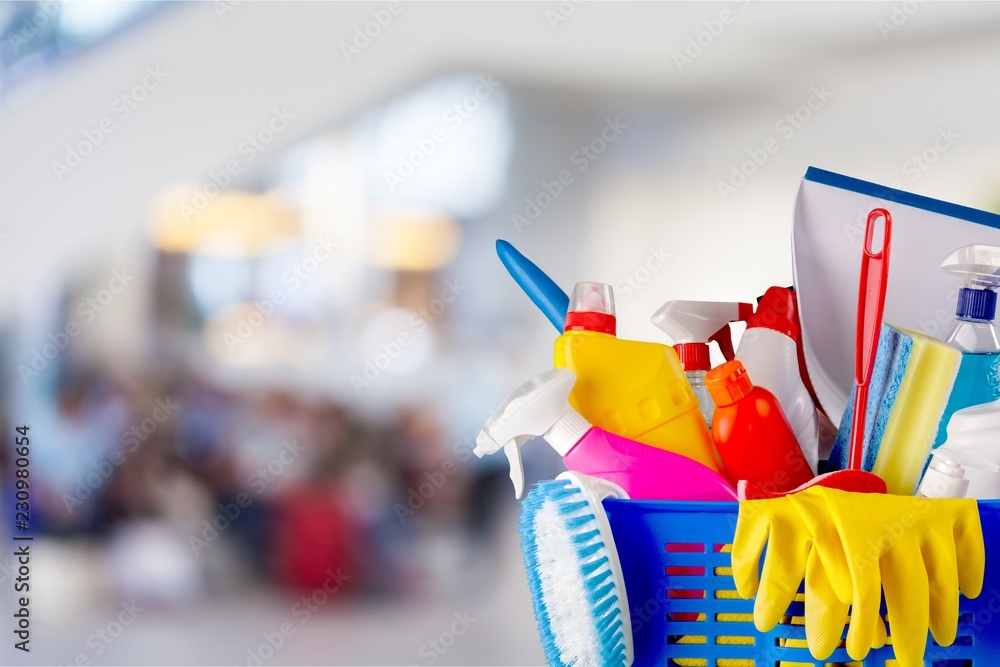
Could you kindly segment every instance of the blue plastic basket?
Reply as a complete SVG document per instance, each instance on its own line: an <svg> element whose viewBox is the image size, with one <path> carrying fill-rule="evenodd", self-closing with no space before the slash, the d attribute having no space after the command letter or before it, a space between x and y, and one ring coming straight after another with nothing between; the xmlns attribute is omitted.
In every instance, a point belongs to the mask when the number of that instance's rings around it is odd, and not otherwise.
<svg viewBox="0 0 1000 667"><path fill-rule="evenodd" d="M842 647L824 662L814 660L804 644L805 628L791 620L768 633L758 633L752 621L753 601L737 597L726 546L732 543L738 512L737 503L691 503L609 500L604 501L622 567L631 614L636 667L675 665L704 665L708 667L734 667L752 664L759 667L854 664ZM992 667L1000 664L1000 501L980 501L980 512L987 553L984 590L977 600L961 598L957 641L950 647L941 647L930 639L925 657L925 667ZM872 650L862 664L866 667L895 665L891 646ZM793 603L788 616L803 616L803 603ZM788 646L788 639L801 641Z"/></svg>

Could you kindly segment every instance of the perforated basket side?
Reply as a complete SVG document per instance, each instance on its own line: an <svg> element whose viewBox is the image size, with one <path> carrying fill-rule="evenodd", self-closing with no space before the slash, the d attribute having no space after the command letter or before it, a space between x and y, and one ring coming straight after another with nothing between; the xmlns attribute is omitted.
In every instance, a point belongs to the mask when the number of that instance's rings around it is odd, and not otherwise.
<svg viewBox="0 0 1000 667"><path fill-rule="evenodd" d="M620 558L627 589L632 620L636 667L669 665L719 667L773 667L779 665L825 665L851 662L844 649L839 649L825 662L814 661L805 646L801 602L792 603L786 621L767 634L757 632L752 621L753 602L737 598L731 573L729 550L734 534L738 510L737 503L688 503L606 500L605 504ZM961 597L958 637L951 647L940 647L929 637L925 662L928 667L992 667L1000 654L1000 501L982 501L979 507L987 549L986 578L982 595L974 601ZM872 651L864 662L865 667L882 667L894 657L890 646Z"/></svg>

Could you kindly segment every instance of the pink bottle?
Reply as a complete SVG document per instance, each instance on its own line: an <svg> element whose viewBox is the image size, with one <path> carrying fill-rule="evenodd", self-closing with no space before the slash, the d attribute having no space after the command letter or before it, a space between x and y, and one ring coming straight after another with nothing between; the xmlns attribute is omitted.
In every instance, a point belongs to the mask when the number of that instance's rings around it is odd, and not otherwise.
<svg viewBox="0 0 1000 667"><path fill-rule="evenodd" d="M520 447L539 435L562 456L568 469L604 479L621 487L632 500L730 501L737 500L736 490L726 479L700 463L670 451L646 445L606 431L587 422L569 403L569 395L576 381L576 375L569 369L557 368L537 376L517 389L491 416L477 438L476 455L480 457L504 450L510 462L510 474L518 498L523 497L524 477Z"/></svg>

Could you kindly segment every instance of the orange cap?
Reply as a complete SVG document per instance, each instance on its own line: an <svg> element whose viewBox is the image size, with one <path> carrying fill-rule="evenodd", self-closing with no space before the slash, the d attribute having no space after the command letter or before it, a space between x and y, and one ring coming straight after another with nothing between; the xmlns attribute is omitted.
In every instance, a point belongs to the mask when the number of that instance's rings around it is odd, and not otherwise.
<svg viewBox="0 0 1000 667"><path fill-rule="evenodd" d="M738 360L732 360L722 364L707 373L704 378L706 386L713 400L717 406L725 406L734 403L749 394L753 390L753 385L742 363Z"/></svg>

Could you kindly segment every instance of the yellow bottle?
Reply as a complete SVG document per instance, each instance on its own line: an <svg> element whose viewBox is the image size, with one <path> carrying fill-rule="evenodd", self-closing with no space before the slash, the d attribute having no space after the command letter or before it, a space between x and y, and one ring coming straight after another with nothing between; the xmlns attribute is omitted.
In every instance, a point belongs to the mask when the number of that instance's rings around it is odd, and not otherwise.
<svg viewBox="0 0 1000 667"><path fill-rule="evenodd" d="M576 373L577 380L570 398L571 405L594 425L628 438L689 457L722 475L728 477L700 411L697 400L675 351L669 346L657 343L623 340L616 337L613 294L610 286L597 283L577 283L571 298L564 332L555 342L555 366L568 368Z"/></svg>

